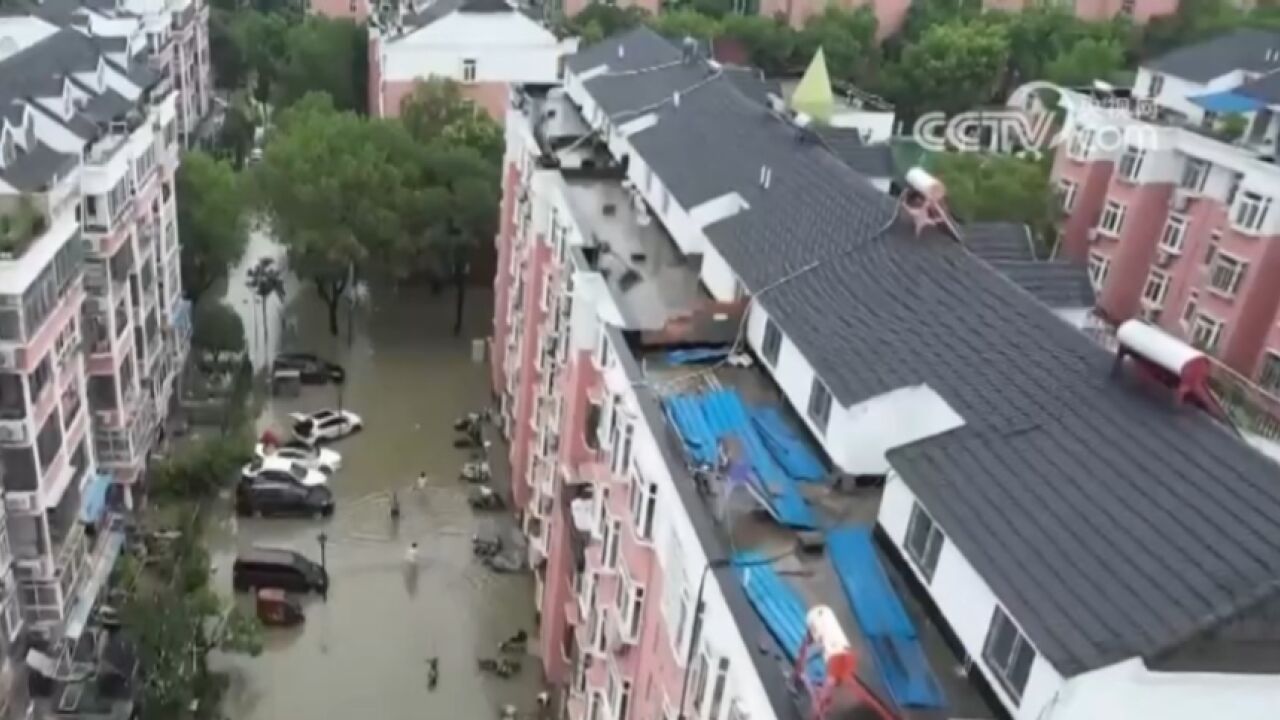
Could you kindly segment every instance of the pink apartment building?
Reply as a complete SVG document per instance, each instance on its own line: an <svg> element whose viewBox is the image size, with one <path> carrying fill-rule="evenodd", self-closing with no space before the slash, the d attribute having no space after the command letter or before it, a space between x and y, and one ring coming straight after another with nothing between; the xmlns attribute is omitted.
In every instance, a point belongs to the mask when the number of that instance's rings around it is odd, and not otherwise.
<svg viewBox="0 0 1280 720"><path fill-rule="evenodd" d="M1141 68L1132 92L1152 105L1147 114L1083 114L1056 160L1054 173L1064 198L1063 252L1089 264L1099 295L1099 310L1114 322L1139 316L1217 356L1223 363L1271 391L1280 390L1280 316L1280 256L1274 247L1280 221L1272 205L1280 190L1280 168L1274 163L1278 127L1272 108L1280 99L1272 90L1280 63L1280 34L1243 30L1176 51ZM1225 137L1219 123L1224 115L1239 115L1248 121L1238 137Z"/></svg>
<svg viewBox="0 0 1280 720"><path fill-rule="evenodd" d="M0 18L0 33L12 51L0 60L0 107L4 108L0 142L0 206L7 234L0 252L0 456L5 520L0 539L0 624L4 643L22 642L56 665L104 639L90 612L123 542L119 517L129 506L161 421L167 411L189 343L189 314L181 295L173 179L179 161L177 92L147 65L149 51L143 23L135 22L133 34L100 37L33 16ZM85 678L56 677L50 695L13 694L17 715L59 703L65 693L111 704L128 698L102 698ZM66 714L81 718L77 703Z"/></svg>
<svg viewBox="0 0 1280 720"><path fill-rule="evenodd" d="M1129 17L1139 23L1143 23L1154 17L1172 14L1178 9L1178 0L1075 0L1069 6L1079 18L1091 21L1103 21L1119 16ZM1029 0L984 0L983 7L990 10L1018 11L1032 4Z"/></svg>
<svg viewBox="0 0 1280 720"><path fill-rule="evenodd" d="M434 77L451 79L461 84L463 94L501 123L505 118L510 85L557 83L563 55L577 47L574 40L560 41L544 26L505 0L435 0L415 11L403 13L400 17L380 22L370 29L369 70L370 114L379 117L398 117L402 101L412 92L415 83Z"/></svg>
<svg viewBox="0 0 1280 720"><path fill-rule="evenodd" d="M789 663L797 648L805 609L826 605L863 661L859 673L901 716L1075 720L1144 717L1190 720L1228 700L1238 718L1270 718L1280 667L1260 660L1234 664L1247 634L1201 627L1175 607L1201 606L1228 575L1233 587L1274 585L1278 573L1243 560L1226 574L1202 569L1191 557L1224 541L1237 548L1221 558L1249 557L1253 534L1280 538L1280 521L1250 507L1280 505L1280 490L1256 491L1256 478L1277 476L1276 468L1198 409L1177 407L1071 325L1075 299L1056 304L1019 283L993 236L979 255L937 226L918 229L891 199L790 119L767 112L768 99L641 27L569 57L563 85L514 88L507 118L491 370L510 456L513 504L529 543L539 617L538 654L570 720L799 720L810 716L803 692L792 689ZM803 486L752 454L753 472L769 474L769 489L732 498L699 454L709 441L680 420L677 404L721 392L774 416L814 457L823 480ZM887 657L873 617L842 589L872 582L886 577L885 599L913 629ZM880 570L853 570L836 559L831 531L851 523L874 535L865 557ZM1129 496L1167 498L1164 511L1127 519L1116 514ZM690 365L680 351L741 350L730 359ZM747 427L718 414L721 431L752 438ZM831 717L847 717L853 697L843 692ZM1253 617L1254 605L1233 605L1228 617ZM1193 460L1207 452L1222 462L1207 470ZM1169 490L1183 481L1198 491L1184 498ZM1212 520L1229 506L1231 522Z"/></svg>

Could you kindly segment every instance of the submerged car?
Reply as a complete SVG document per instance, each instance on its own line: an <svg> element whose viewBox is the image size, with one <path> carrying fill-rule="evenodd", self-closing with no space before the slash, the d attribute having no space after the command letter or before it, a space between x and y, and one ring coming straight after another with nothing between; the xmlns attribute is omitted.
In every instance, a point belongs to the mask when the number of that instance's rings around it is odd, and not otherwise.
<svg viewBox="0 0 1280 720"><path fill-rule="evenodd" d="M284 459L297 464L305 468L331 474L341 467L341 454L331 449L314 447L301 442L295 441L282 446L272 446L260 443L255 446L255 454L258 459L275 458Z"/></svg>
<svg viewBox="0 0 1280 720"><path fill-rule="evenodd" d="M321 442L336 440L363 429L363 423L360 417L351 411L327 409L312 413L293 413L289 416L293 421L293 433L297 440L311 446Z"/></svg>
<svg viewBox="0 0 1280 720"><path fill-rule="evenodd" d="M258 458L247 464L242 469L241 478L243 482L267 480L310 487L326 485L328 479L325 473L307 467L283 457L268 456L263 458Z"/></svg>
<svg viewBox="0 0 1280 720"><path fill-rule="evenodd" d="M325 517L332 515L335 504L331 491L325 486L307 486L292 482L269 479L254 479L240 482L236 489L235 507L238 514L246 516L302 516Z"/></svg>
<svg viewBox="0 0 1280 720"><path fill-rule="evenodd" d="M240 593L251 588L273 588L293 592L327 592L329 585L329 578L325 568L301 554L290 550L271 548L255 547L238 553L233 565L233 588Z"/></svg>
<svg viewBox="0 0 1280 720"><path fill-rule="evenodd" d="M330 362L310 353L296 352L298 353L282 353L276 356L272 364L272 374L282 370L296 370L302 383L309 384L341 383L345 381L345 371L343 367L335 363Z"/></svg>

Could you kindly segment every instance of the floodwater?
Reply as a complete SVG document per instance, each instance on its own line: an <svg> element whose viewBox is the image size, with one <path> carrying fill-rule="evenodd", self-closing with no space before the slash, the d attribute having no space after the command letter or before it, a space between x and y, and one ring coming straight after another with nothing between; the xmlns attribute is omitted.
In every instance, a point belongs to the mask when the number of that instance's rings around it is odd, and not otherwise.
<svg viewBox="0 0 1280 720"><path fill-rule="evenodd" d="M249 271L262 258L271 258L282 265L285 261L285 251L276 242L266 226L255 223L251 228L245 252L241 260L229 273L222 300L240 315L245 331L247 353L255 368L265 368L275 349L280 347L284 305L279 298L271 297L264 303L247 285ZM287 295L285 301L299 296L298 283L290 277L286 284Z"/></svg>
<svg viewBox="0 0 1280 720"><path fill-rule="evenodd" d="M495 656L497 643L522 628L534 634L531 575L495 575L471 557L471 536L494 522L510 523L506 515L475 513L466 504L467 486L456 479L467 452L452 448L452 419L489 402L484 366L471 359L471 339L488 333L492 297L487 291L470 293L465 333L451 337L452 293L433 298L424 289L378 292L355 317L353 338L348 338L345 310L340 338L329 337L324 309L311 286L295 287L281 326L270 328L288 350L309 350L345 365L348 379L340 402L363 417L366 430L329 446L343 454L343 467L329 480L339 505L330 520L237 519L228 511L211 534L218 586L230 589L230 567L235 549L256 544L291 548L320 560L319 532L327 534L326 563L332 578L328 600L306 599L306 623L297 630L267 629L266 651L257 658L219 658L219 666L230 668L233 686L224 713L233 720L375 718L379 720L482 720L499 717L501 706L513 703L525 718L541 685L540 661L525 655L520 675L504 680L476 671L476 658ZM340 399L334 386L305 387L300 397L270 400L259 423L286 430L288 412L336 406ZM427 658L439 658L439 685L427 688ZM403 512L397 524L390 519L388 494L397 491ZM416 540L421 548L416 565L406 563L406 547ZM421 470L430 476L426 490L417 491L415 479Z"/></svg>

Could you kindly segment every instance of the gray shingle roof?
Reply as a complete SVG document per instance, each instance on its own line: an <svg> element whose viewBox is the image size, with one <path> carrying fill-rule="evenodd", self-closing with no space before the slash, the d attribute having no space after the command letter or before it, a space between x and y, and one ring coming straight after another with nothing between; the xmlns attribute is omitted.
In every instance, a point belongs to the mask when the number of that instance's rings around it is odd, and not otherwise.
<svg viewBox="0 0 1280 720"><path fill-rule="evenodd" d="M1031 261L1000 261L989 263L1001 274L1050 308L1059 309L1092 308L1096 302L1096 296L1084 266L1064 260L1044 261L1035 260Z"/></svg>
<svg viewBox="0 0 1280 720"><path fill-rule="evenodd" d="M1236 92L1271 104L1280 103L1280 72L1273 71L1268 74L1246 83L1236 88Z"/></svg>
<svg viewBox="0 0 1280 720"><path fill-rule="evenodd" d="M1147 67L1164 73L1196 82L1203 83L1239 69L1260 73L1280 68L1280 59L1268 59L1270 51L1280 51L1280 33L1251 28L1242 28L1209 39L1202 42L1176 49L1148 63Z"/></svg>
<svg viewBox="0 0 1280 720"><path fill-rule="evenodd" d="M77 155L60 153L44 144L37 144L31 151L20 153L13 163L0 170L0 174L6 182L24 192L37 192L47 190L52 180L71 168L78 160Z"/></svg>
<svg viewBox="0 0 1280 720"><path fill-rule="evenodd" d="M977 256L989 262L1012 261L1030 261L1035 259L1034 248L1028 227L1024 224L1011 222L976 222L965 225L962 230L964 245Z"/></svg>
<svg viewBox="0 0 1280 720"><path fill-rule="evenodd" d="M566 61L566 66L571 72L579 73L601 65L607 65L610 72L628 71L651 67L680 60L681 52L664 38L644 25L624 33L612 36L580 50Z"/></svg>
<svg viewBox="0 0 1280 720"><path fill-rule="evenodd" d="M863 143L860 132L852 128L816 127L815 131L824 145L852 170L871 178L892 178L898 175L892 149L887 143L878 143L870 145Z"/></svg>
<svg viewBox="0 0 1280 720"><path fill-rule="evenodd" d="M1201 633L1216 619L1233 616L1263 594L1280 592L1280 470L1204 414L1141 388L1126 373L1112 374L1112 357L954 240L930 229L918 237L907 220L896 215L895 203L827 151L717 77L689 90L690 75L662 71L593 80L585 85L594 96L641 85L651 98L683 90L681 103L657 107L658 123L628 139L685 209L733 190L743 195L750 208L705 230L711 243L846 407L900 387L927 384L966 419L965 427L890 453L894 467L1019 622L1038 651L1067 677L1132 656L1152 654ZM617 52L608 40L568 63L573 72L591 68ZM773 171L768 190L758 184L762 164ZM648 42L642 29L626 35L641 49ZM672 55L648 52L649 63Z"/></svg>

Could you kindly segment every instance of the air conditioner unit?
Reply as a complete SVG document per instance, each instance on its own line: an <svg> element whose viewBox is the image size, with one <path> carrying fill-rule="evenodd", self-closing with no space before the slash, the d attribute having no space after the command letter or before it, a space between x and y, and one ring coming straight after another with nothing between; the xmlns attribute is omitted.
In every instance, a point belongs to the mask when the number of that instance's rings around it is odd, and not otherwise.
<svg viewBox="0 0 1280 720"><path fill-rule="evenodd" d="M1152 323L1158 322L1161 315L1162 307L1152 305L1150 306L1144 307L1141 313L1141 318L1145 321Z"/></svg>
<svg viewBox="0 0 1280 720"><path fill-rule="evenodd" d="M1098 228L1092 228L1087 231L1087 239L1090 244L1098 242L1100 237L1100 233Z"/></svg>
<svg viewBox="0 0 1280 720"><path fill-rule="evenodd" d="M9 423L11 424L0 425L0 442L23 442L26 438L26 434L25 427L20 424Z"/></svg>
<svg viewBox="0 0 1280 720"><path fill-rule="evenodd" d="M1174 253L1162 249L1157 251L1156 265L1161 268L1166 268L1170 266L1177 257Z"/></svg>
<svg viewBox="0 0 1280 720"><path fill-rule="evenodd" d="M1169 201L1169 206L1171 210L1178 212L1184 212L1189 208L1191 197L1189 193L1185 190L1177 189L1172 194Z"/></svg>
<svg viewBox="0 0 1280 720"><path fill-rule="evenodd" d="M13 349L0 349L0 369L16 369L17 363L17 351Z"/></svg>

